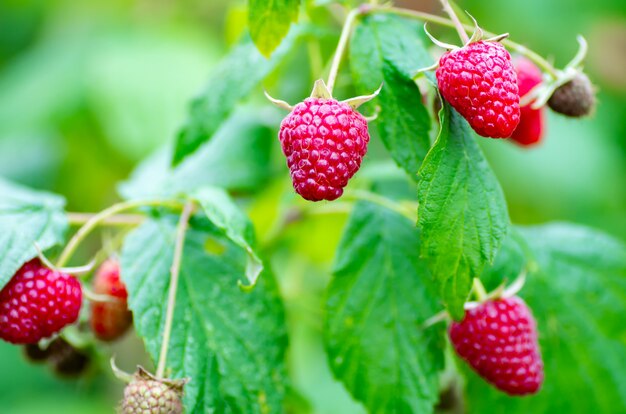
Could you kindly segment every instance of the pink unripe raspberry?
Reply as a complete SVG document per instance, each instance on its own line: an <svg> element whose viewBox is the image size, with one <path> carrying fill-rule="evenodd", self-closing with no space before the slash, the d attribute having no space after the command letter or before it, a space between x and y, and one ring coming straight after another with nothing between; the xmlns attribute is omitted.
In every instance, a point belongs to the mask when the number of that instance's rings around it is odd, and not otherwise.
<svg viewBox="0 0 626 414"><path fill-rule="evenodd" d="M445 53L440 59L436 75L440 91L444 99L450 103L468 122L473 129L480 135L485 137L500 138L509 137L518 125L520 118L519 96L516 73L511 63L510 53L499 43L490 41L479 41Z"/></svg>
<svg viewBox="0 0 626 414"><path fill-rule="evenodd" d="M77 279L71 275L47 268L37 259L33 259L22 266L0 293L0 339L16 344L22 344L35 343L58 332L67 325L75 322L79 316L82 300L82 291L81 286Z"/></svg>
<svg viewBox="0 0 626 414"><path fill-rule="evenodd" d="M282 122L279 133L282 149L286 157L294 188L303 198L311 201L334 200L341 196L350 178L357 172L366 153L369 137L367 121L362 115L347 104L333 99L310 97L295 106Z"/></svg>
<svg viewBox="0 0 626 414"><path fill-rule="evenodd" d="M449 333L450 339L455 350L479 375L499 389L511 395L523 395L536 393L540 388L544 379L543 364L538 343L536 325L533 315L523 300L518 297L493 300L482 303L477 307L467 311L462 322L452 322Z"/></svg>

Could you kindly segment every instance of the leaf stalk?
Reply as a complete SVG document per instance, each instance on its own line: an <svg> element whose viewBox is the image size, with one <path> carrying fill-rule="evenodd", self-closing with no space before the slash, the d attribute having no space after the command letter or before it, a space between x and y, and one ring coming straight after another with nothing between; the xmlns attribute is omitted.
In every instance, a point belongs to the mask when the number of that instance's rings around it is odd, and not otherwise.
<svg viewBox="0 0 626 414"><path fill-rule="evenodd" d="M169 289L165 323L156 374L156 377L163 378L166 365L169 342L171 334L176 299L176 295L180 271L185 236L188 226L189 220L194 210L194 206L193 202L187 202L185 205L181 214L177 228L174 253L171 270L170 285Z"/></svg>

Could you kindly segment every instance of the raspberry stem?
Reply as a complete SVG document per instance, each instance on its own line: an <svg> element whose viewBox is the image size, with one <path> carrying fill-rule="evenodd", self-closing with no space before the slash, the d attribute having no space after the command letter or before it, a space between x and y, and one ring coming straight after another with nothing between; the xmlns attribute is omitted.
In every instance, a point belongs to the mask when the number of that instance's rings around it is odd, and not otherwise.
<svg viewBox="0 0 626 414"><path fill-rule="evenodd" d="M178 209L182 207L182 203L174 200L134 200L115 204L108 208L90 217L85 223L74 235L70 240L61 254L57 262L57 268L62 268L69 260L74 252L80 244L90 233L94 229L111 217L124 211L147 206L154 206L169 207Z"/></svg>
<svg viewBox="0 0 626 414"><path fill-rule="evenodd" d="M355 18L362 13L360 9L353 9L348 14L344 23L337 48L335 52L329 73L327 84L328 91L332 94L341 61L354 24Z"/></svg>
<svg viewBox="0 0 626 414"><path fill-rule="evenodd" d="M472 289L478 301L478 302L482 302L486 300L488 298L488 294L485 288L479 278L477 278L477 277L473 279L473 284Z"/></svg>
<svg viewBox="0 0 626 414"><path fill-rule="evenodd" d="M394 7L378 6L370 6L361 10L360 14L383 13L393 14L404 17L432 23L447 27L454 28L456 27L453 21L444 17L414 10ZM550 75L554 79L559 78L559 71L554 68L552 64L535 52L522 45L508 39L504 39L500 42L512 50L520 54L525 56L536 64L544 71ZM467 32L474 32L475 26L461 24L461 27ZM494 37L497 35L488 31L483 34L488 37Z"/></svg>
<svg viewBox="0 0 626 414"><path fill-rule="evenodd" d="M458 33L461 40L464 45L468 44L470 40L461 22L456 14L450 5L448 0L440 0L444 10L451 20L454 26Z"/></svg>
<svg viewBox="0 0 626 414"><path fill-rule="evenodd" d="M114 226L137 225L143 222L144 216L139 214L118 214L105 218L99 225ZM83 225L95 216L97 213L86 213L68 212L67 217L70 225Z"/></svg>
<svg viewBox="0 0 626 414"><path fill-rule="evenodd" d="M156 374L157 377L162 378L164 374L165 369L174 313L179 275L186 231L188 227L188 223L194 209L193 201L185 204L181 214L177 228L174 253L171 271L170 285L169 289L166 316L160 353Z"/></svg>
<svg viewBox="0 0 626 414"><path fill-rule="evenodd" d="M348 214L353 210L353 201L368 201L396 212L407 218L413 222L417 222L417 203L414 201L408 201L398 202L365 190L346 190L340 200L327 204L316 204L308 203L303 206L293 207L287 210L271 229L263 240L264 249L271 250L281 238L286 230L291 224L305 220L312 217L328 214Z"/></svg>

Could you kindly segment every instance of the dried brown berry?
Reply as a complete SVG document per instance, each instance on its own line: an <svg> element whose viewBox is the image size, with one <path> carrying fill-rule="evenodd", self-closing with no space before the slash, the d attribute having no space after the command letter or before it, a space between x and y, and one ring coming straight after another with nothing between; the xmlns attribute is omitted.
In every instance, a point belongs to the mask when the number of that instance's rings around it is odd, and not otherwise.
<svg viewBox="0 0 626 414"><path fill-rule="evenodd" d="M583 73L579 71L573 79L556 89L548 101L548 106L554 111L570 117L582 117L591 114L595 106L596 102L594 87L588 77Z"/></svg>

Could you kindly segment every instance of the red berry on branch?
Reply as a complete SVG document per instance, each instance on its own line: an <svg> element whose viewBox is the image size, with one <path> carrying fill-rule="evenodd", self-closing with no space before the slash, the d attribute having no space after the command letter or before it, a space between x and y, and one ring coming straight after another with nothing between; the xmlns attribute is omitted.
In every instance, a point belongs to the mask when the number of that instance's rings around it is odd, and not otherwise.
<svg viewBox="0 0 626 414"><path fill-rule="evenodd" d="M532 109L532 102L521 108L520 120L519 124L511 136L512 140L523 146L529 146L540 142L545 130L545 111L543 107L538 109ZM524 57L517 57L514 62L517 75L519 91L519 95L523 97L542 82L542 72L537 66L528 59Z"/></svg>
<svg viewBox="0 0 626 414"><path fill-rule="evenodd" d="M367 120L347 103L331 99L310 97L295 106L289 115L282 121L279 134L282 149L286 157L294 188L303 198L311 201L334 200L341 196L349 180L358 170L367 151L367 146L370 139L368 129Z"/></svg>
<svg viewBox="0 0 626 414"><path fill-rule="evenodd" d="M519 296L505 299L490 300L466 312L464 319L460 322L452 322L449 333L450 339L455 350L479 375L499 389L511 395L523 395L537 393L541 386L544 378L543 365L539 348L535 320L529 308Z"/></svg>
<svg viewBox="0 0 626 414"><path fill-rule="evenodd" d="M0 293L0 339L16 344L24 344L35 343L42 339L57 333L67 325L74 323L78 318L82 302L82 290L79 281L71 275L44 267L39 259L33 259L21 267Z"/></svg>
<svg viewBox="0 0 626 414"><path fill-rule="evenodd" d="M518 125L520 118L519 96L516 74L511 62L510 54L500 43L489 41L479 41L445 53L440 59L436 75L440 91L444 99L450 103L468 122L473 129L481 136L496 138L505 138L510 136Z"/></svg>
<svg viewBox="0 0 626 414"><path fill-rule="evenodd" d="M112 341L122 336L132 324L132 313L128 310L127 303L127 298L128 294L125 286L120 277L120 269L119 264L115 259L110 259L103 263L96 273L93 286L93 293L110 296L118 300L107 302L100 302L92 301L91 306L91 317L90 322L92 330L97 338L104 341Z"/></svg>

